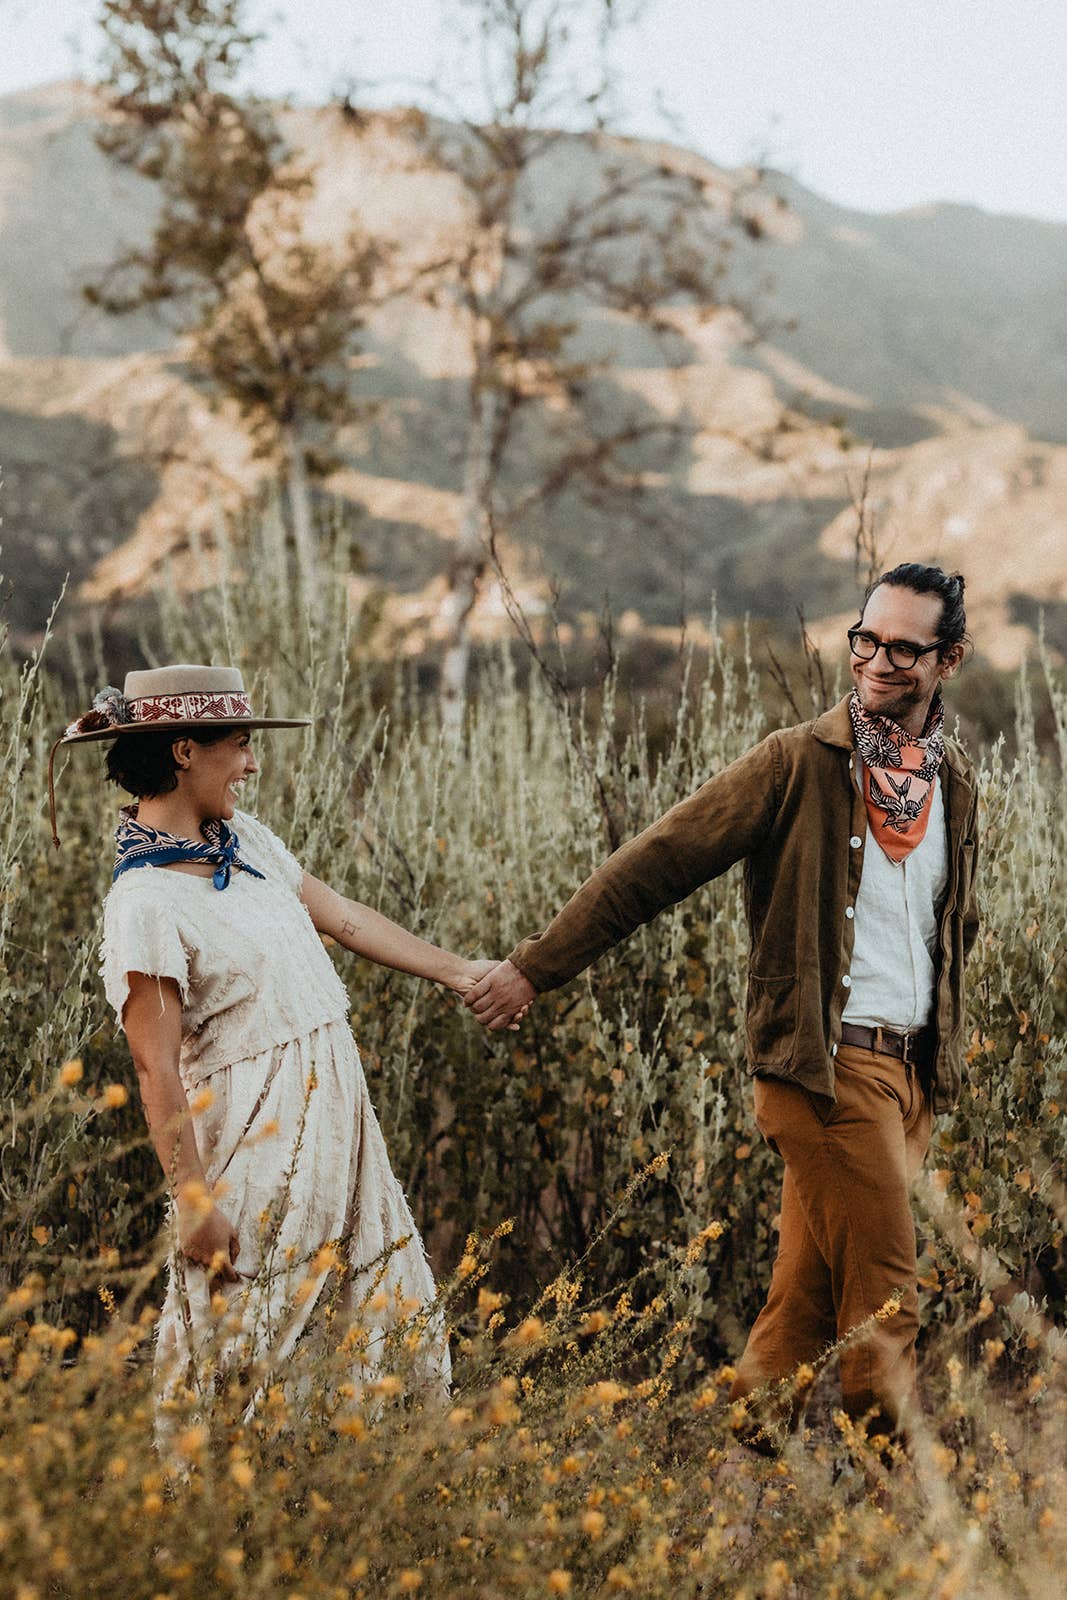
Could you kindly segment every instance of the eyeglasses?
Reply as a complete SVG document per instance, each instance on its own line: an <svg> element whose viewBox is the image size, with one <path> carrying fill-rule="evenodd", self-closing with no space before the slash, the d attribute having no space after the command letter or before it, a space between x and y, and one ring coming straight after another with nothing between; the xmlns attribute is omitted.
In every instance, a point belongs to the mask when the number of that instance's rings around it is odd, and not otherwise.
<svg viewBox="0 0 1067 1600"><path fill-rule="evenodd" d="M850 629L847 635L852 654L860 660L871 661L877 654L879 649L883 648L890 665L898 669L911 669L921 657L943 647L945 641L937 640L931 644L924 646L905 640L884 641L861 629Z"/></svg>

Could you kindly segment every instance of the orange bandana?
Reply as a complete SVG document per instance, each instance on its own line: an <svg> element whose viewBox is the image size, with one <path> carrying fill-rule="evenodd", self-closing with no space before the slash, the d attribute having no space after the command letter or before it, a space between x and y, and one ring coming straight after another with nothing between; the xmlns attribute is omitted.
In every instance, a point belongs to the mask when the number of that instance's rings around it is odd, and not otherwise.
<svg viewBox="0 0 1067 1600"><path fill-rule="evenodd" d="M848 704L856 746L864 766L863 790L870 829L879 846L890 859L899 863L923 840L929 819L931 794L944 754L944 706L939 694L933 700L922 737L913 737L893 720L867 712L854 690Z"/></svg>

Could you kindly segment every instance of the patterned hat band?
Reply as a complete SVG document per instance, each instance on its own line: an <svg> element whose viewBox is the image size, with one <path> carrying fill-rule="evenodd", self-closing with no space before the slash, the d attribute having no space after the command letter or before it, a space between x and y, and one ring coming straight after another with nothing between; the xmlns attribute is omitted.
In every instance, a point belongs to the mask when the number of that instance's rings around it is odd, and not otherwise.
<svg viewBox="0 0 1067 1600"><path fill-rule="evenodd" d="M121 729L147 724L167 724L175 722L231 722L235 719L251 719L253 715L248 695L242 691L166 693L128 699L116 689L109 687L94 696L93 709L66 727L64 738L70 738L96 730Z"/></svg>
<svg viewBox="0 0 1067 1600"><path fill-rule="evenodd" d="M137 723L178 720L229 721L235 718L251 718L253 714L248 696L243 693L195 693L156 695L128 701L132 721Z"/></svg>

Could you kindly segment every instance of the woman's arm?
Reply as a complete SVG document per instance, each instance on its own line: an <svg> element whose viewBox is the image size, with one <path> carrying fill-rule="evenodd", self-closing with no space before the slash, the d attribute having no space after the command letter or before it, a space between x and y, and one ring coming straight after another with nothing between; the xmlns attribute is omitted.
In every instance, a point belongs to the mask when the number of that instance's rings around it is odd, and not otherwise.
<svg viewBox="0 0 1067 1600"><path fill-rule="evenodd" d="M224 1282L239 1281L233 1266L240 1246L235 1231L213 1201L206 1212L202 1196L209 1193L197 1147L187 1100L178 1069L181 1034L181 998L176 980L129 972L129 997L124 1007L122 1022L138 1077L139 1088L152 1141L164 1173L175 1194L182 1252L191 1260L211 1269L216 1278Z"/></svg>
<svg viewBox="0 0 1067 1600"><path fill-rule="evenodd" d="M321 881L304 873L301 897L318 931L332 938L348 949L377 963L446 985L461 994L466 994L483 975L495 966L496 962L467 960L418 937L366 905L346 898Z"/></svg>

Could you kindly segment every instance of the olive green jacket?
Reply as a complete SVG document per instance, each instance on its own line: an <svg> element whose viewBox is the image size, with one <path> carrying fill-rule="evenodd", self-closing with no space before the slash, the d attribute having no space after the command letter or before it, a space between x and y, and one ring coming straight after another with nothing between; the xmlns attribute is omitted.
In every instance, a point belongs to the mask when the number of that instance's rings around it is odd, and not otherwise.
<svg viewBox="0 0 1067 1600"><path fill-rule="evenodd" d="M746 1052L750 1072L795 1080L812 1092L835 1098L834 1065L853 947L855 905L867 836L866 804L853 776L854 744L847 699L813 721L771 734L616 852L588 879L542 933L521 941L509 958L540 992L563 984L642 924L743 859L745 904L751 942L746 1012ZM977 791L973 769L953 741L948 740L940 774L948 829L948 884L939 919L936 961L934 1109L942 1112L956 1103L961 1081L964 1012L963 979L965 958L976 936Z"/></svg>

